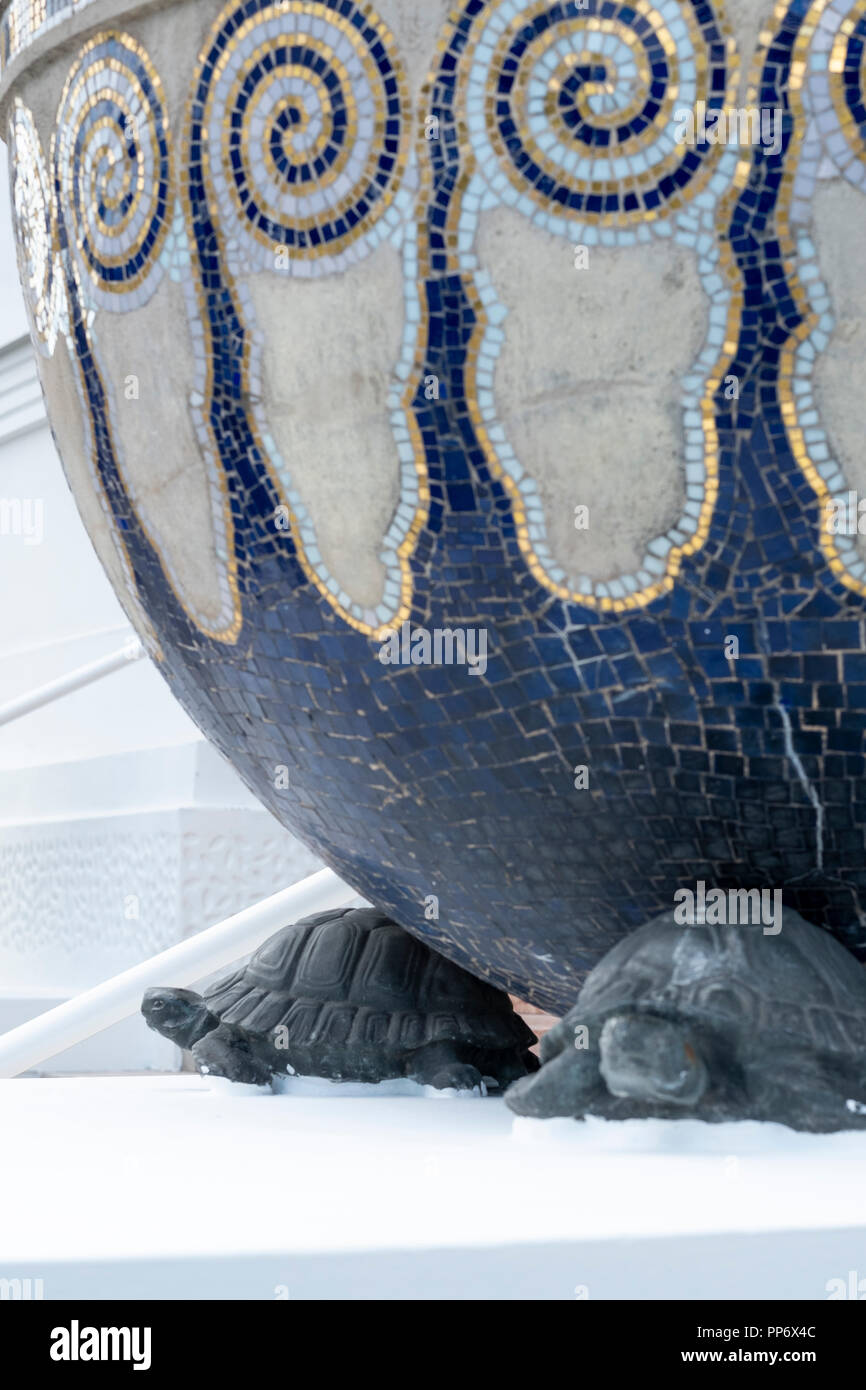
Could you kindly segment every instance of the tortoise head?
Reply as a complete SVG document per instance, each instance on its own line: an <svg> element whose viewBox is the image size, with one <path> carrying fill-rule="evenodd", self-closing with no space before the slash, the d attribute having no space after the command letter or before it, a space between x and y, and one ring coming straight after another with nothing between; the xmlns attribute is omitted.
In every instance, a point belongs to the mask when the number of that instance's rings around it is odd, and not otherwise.
<svg viewBox="0 0 866 1390"><path fill-rule="evenodd" d="M609 1017L604 1023L600 1039L600 1071L611 1094L644 1102L688 1107L696 1104L704 1094L709 1080L707 1065L690 1030L684 1023L643 1014L622 1013Z"/></svg>
<svg viewBox="0 0 866 1390"><path fill-rule="evenodd" d="M182 1048L189 1049L199 1040L218 1026L218 1019L211 1014L201 996L190 990L164 987L156 987L147 989L142 999L141 1012L149 1027Z"/></svg>

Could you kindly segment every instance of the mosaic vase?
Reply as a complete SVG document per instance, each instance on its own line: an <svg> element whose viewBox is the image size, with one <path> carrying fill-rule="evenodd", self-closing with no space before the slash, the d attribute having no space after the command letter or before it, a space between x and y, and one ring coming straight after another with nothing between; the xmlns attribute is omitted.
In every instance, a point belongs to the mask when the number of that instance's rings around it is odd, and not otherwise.
<svg viewBox="0 0 866 1390"><path fill-rule="evenodd" d="M588 969L624 934L668 908L682 887L783 888L786 902L866 958L864 550L858 488L866 488L866 238L866 0L467 0L245 0L241 3L13 0L2 15L2 102L21 273L51 422L81 514L118 595L178 699L266 806L354 887L454 960L542 1006L567 1009Z"/></svg>

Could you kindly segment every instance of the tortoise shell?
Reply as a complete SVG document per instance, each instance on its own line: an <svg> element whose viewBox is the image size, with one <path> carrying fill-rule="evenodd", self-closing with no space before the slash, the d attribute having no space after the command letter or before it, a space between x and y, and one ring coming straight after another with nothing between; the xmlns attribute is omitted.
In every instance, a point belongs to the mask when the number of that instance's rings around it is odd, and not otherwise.
<svg viewBox="0 0 866 1390"><path fill-rule="evenodd" d="M684 1017L714 1029L773 1039L796 1038L800 1044L811 1042L821 1053L859 1058L866 1043L866 969L832 936L785 907L779 934L766 936L760 926L698 924L684 927L668 912L619 942L590 974L578 998L574 1015L589 1022L623 1010Z"/></svg>
<svg viewBox="0 0 866 1390"><path fill-rule="evenodd" d="M336 910L307 917L270 937L245 966L204 990L204 998L210 1011L220 1020L258 1035L285 1027L288 1043L300 1047L324 1041L407 1049L442 1040L464 1041L490 1050L532 1046L536 1038L513 1010L507 995L439 955L374 908Z"/></svg>

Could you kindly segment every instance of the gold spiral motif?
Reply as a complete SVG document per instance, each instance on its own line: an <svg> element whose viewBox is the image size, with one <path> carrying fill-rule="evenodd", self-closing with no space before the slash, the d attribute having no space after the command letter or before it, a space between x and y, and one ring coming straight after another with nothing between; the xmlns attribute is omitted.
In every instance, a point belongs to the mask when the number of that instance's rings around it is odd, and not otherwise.
<svg viewBox="0 0 866 1390"><path fill-rule="evenodd" d="M866 164L866 0L857 0L840 26L829 59L829 80L830 92L840 126L851 150L860 162Z"/></svg>
<svg viewBox="0 0 866 1390"><path fill-rule="evenodd" d="M338 257L369 234L393 200L403 178L409 147L406 82L389 30L370 8L341 0L282 0L250 11L249 5L229 7L216 27L203 125L207 138L204 154L225 230L241 225L253 246L284 254L289 261Z"/></svg>
<svg viewBox="0 0 866 1390"><path fill-rule="evenodd" d="M513 203L515 194L554 217L611 227L655 220L682 205L705 185L722 152L702 127L697 113L724 109L732 97L735 73L724 33L708 2L677 5L677 28L670 23L671 6L601 0L537 0L530 8L501 0L492 10L468 67L467 110L480 112L474 141L479 169L499 169L492 181L505 200Z"/></svg>
<svg viewBox="0 0 866 1390"><path fill-rule="evenodd" d="M127 34L101 33L83 46L65 86L58 113L54 157L61 212L70 246L74 246L85 277L104 303L141 285L159 256L171 219L172 183L170 136L165 101L159 78L143 47Z"/></svg>

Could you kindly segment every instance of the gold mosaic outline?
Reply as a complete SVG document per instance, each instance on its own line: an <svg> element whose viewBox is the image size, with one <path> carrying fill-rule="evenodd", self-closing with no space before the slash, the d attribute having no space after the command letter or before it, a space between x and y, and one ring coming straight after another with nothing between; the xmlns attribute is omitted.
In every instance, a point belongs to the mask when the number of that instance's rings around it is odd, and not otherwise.
<svg viewBox="0 0 866 1390"><path fill-rule="evenodd" d="M802 90L808 81L808 55L819 22L831 0L814 0L800 28L793 49L788 91L794 125L778 206L777 228L787 279L802 322L789 336L780 354L779 385L780 409L789 445L798 465L820 503L819 544L833 575L849 589L862 596L866 594L866 582L851 575L830 531L824 525L828 504L833 495L811 457L800 422L794 390L797 351L819 325L820 315L815 312L799 276L797 243L791 227L791 211L794 183L807 130L807 122ZM786 0L778 0L773 19L774 27L788 11ZM850 9L866 12L866 0L856 0Z"/></svg>
<svg viewBox="0 0 866 1390"><path fill-rule="evenodd" d="M846 16L841 25L829 57L828 68L830 93L840 127L854 156L862 162L866 159L866 143L863 139L845 100L841 79L848 46L856 25L855 21ZM866 12L865 5L860 15L855 16L859 20ZM863 70L866 74L866 56L864 56ZM855 4L849 14L857 9Z"/></svg>
<svg viewBox="0 0 866 1390"><path fill-rule="evenodd" d="M97 362L94 340L84 318L81 326L90 347L94 370L99 377L106 403L105 426L128 503L160 564L165 581L190 622L205 635L229 644L237 642L243 623L243 616L237 580L237 562L234 544L234 531L226 483L221 470L215 470L222 495L226 535L227 557L225 571L231 596L232 618L228 625L214 625L192 611L168 570L163 554L163 548L143 519L131 496L119 461L121 457L108 409L109 391ZM140 60L148 66L151 82L157 75L143 45L124 31L110 29L97 32L79 51L73 63L59 99L50 153L51 168L56 168L59 116L67 99L72 79L85 53L112 38L132 50ZM131 575L132 567L121 531L117 526L96 462L94 431L90 431L94 470L102 495L103 509L113 530L120 540ZM168 106L163 105L165 143L168 149L170 186L173 190L177 179ZM151 268L158 255L172 219L168 216L143 271ZM70 355L82 377L85 401L89 399L77 353L70 348ZM78 282L81 271L70 249L69 262L72 275ZM129 281L123 286L113 285L110 292L120 295L133 287ZM52 217L53 235L59 253L56 217ZM159 97L164 95L158 77L153 88Z"/></svg>
<svg viewBox="0 0 866 1390"><path fill-rule="evenodd" d="M447 235L453 269L463 276L476 319L466 363L467 401L474 429L492 474L508 493L514 515L518 544L526 564L536 581L559 599L601 612L618 613L641 609L671 590L685 558L701 550L707 541L719 491L719 446L714 397L737 350L744 302L744 281L728 240L720 238L718 272L732 289L722 348L711 373L706 379L701 403L705 468L704 495L696 531L681 545L672 547L667 556L665 575L639 591L621 598L584 594L550 578L535 549L530 534L525 503L519 485L501 463L478 405L477 368L489 321L473 277L466 276L459 263L458 228L463 198L477 167L466 130L460 146L466 165L458 182L459 194L452 203ZM722 224L748 181L751 157L738 160L729 188L717 206ZM729 110L739 82L739 55L725 15L717 17L732 62L723 110ZM465 91L474 53L480 38L480 32L460 56L457 89ZM751 69L756 87L764 50L763 33ZM620 226L613 213L596 219L597 226ZM704 183L691 189L689 197L700 192L713 170L715 160L711 158ZM645 0L635 0L635 5L643 11L653 9ZM685 200L681 198L667 205L667 211L675 210Z"/></svg>
<svg viewBox="0 0 866 1390"><path fill-rule="evenodd" d="M402 399L418 474L418 501L413 519L397 551L400 574L400 601L389 620L373 625L360 619L341 603L309 561L296 515L285 499L284 486L263 443L255 411L249 411L245 421L277 494L289 515L289 527L298 561L306 578L326 602L350 627L380 642L410 617L414 584L410 563L429 512L430 491L423 440L411 407L416 379L414 367ZM406 174L412 142L412 110L403 63L390 28L367 0L354 0L358 9L378 32L397 80L401 110L406 115L401 141L401 156L388 191L392 201ZM189 169L189 143L195 94L208 50L232 13L236 12L240 0L229 0L211 27L201 49L186 112L183 146L186 156L182 167ZM307 0L279 0L255 16L256 22L287 12L317 14L319 9ZM225 231L215 217L214 229L222 265L222 277L238 313L241 305L233 277L228 270L225 252ZM242 392L249 399L253 343L249 331L245 336L241 366ZM422 297L416 351L422 361L429 315ZM181 181L180 198L187 229L193 222L186 175ZM197 277L194 286L207 344L211 336L209 318L204 309L201 285ZM209 404L213 397L212 355L206 351L205 401ZM340 251L370 229L363 223L339 243ZM213 88L213 80L200 124L204 143ZM210 195L214 195L209 162L203 157L204 181ZM333 14L328 21L348 32L350 28L344 16ZM213 438L207 410L208 431ZM214 196L212 205L215 211L218 205ZM214 441L215 456L220 457Z"/></svg>

